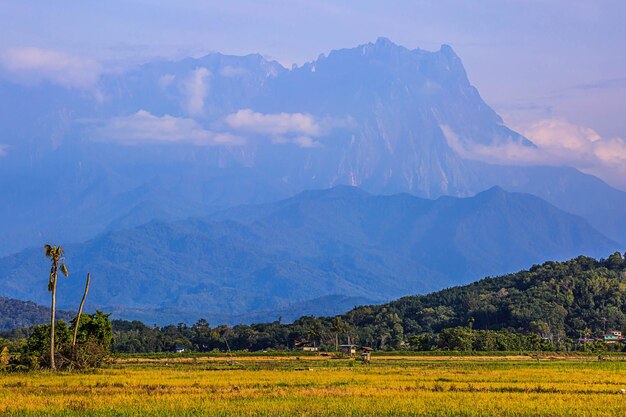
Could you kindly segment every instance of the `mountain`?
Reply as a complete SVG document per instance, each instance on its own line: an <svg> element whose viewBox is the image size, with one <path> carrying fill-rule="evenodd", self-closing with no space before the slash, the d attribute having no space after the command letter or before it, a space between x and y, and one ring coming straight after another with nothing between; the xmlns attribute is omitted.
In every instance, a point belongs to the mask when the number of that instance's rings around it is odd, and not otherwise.
<svg viewBox="0 0 626 417"><path fill-rule="evenodd" d="M341 186L326 190L309 191L275 203L239 207L217 212L207 217L171 222L154 221L135 228L109 232L85 243L65 246L71 277L60 282L58 301L60 308L69 308L81 295L84 275L90 270L93 276L87 307L106 309L124 317L152 318L156 323L171 320L193 321L202 316L214 322L233 322L244 320L275 319L286 311L334 313L353 306L353 301L380 302L408 294L426 292L470 281L479 277L513 271L547 258L563 259L580 254L594 255L614 250L619 246L595 230L583 219L564 212L532 195L506 192L496 187L470 198L441 197L435 200L423 199L407 194L376 196L354 187ZM40 277L45 275L47 263L39 248L0 258L0 279L4 284L3 295L42 302L48 297ZM316 307L314 299L332 304Z"/></svg>
<svg viewBox="0 0 626 417"><path fill-rule="evenodd" d="M19 328L25 328L33 325L50 323L50 307L42 306L30 301L22 301L0 296L0 332L8 331ZM76 315L69 312L61 310L57 312L57 318L68 322Z"/></svg>
<svg viewBox="0 0 626 417"><path fill-rule="evenodd" d="M468 159L458 148L512 144L532 149L533 143L504 125L502 120L483 100L471 84L459 57L446 44L436 51L410 50L381 37L376 42L334 51L302 66L288 69L257 54L236 57L215 53L199 58L151 62L133 69L104 73L90 89L62 87L49 82L23 84L0 74L0 137L4 154L0 160L0 254L10 254L43 242L81 242L101 233L141 225L153 220L170 221L201 216L236 205L267 203L292 196L304 190L352 184L378 195L405 192L421 197L471 196L497 185L507 190L535 194L563 210L584 217L591 225L613 240L623 242L626 238L626 193L612 188L598 179L570 168L495 165Z"/></svg>

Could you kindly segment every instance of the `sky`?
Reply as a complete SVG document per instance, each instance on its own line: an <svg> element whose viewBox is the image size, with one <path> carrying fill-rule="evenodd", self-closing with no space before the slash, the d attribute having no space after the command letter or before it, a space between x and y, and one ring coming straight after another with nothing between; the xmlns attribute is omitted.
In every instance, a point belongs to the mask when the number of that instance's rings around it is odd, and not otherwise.
<svg viewBox="0 0 626 417"><path fill-rule="evenodd" d="M294 63L299 65L331 50L371 42L381 35L407 47L435 50L443 43L451 45L463 61L470 79L484 98L504 119L508 125L540 143L550 130L568 137L558 142L567 149L581 145L582 152L593 152L599 140L606 140L616 151L599 151L608 158L623 154L626 162L626 52L626 1L620 0L431 0L386 1L254 0L209 1L111 0L103 2L70 1L0 1L0 56L10 56L13 63L29 58L28 51L46 51L47 62L71 61L73 67L84 68L83 74L121 70L158 57L174 59L217 51L230 54L260 53L289 67ZM89 76L64 80L67 67L52 68L59 82L93 83ZM623 175L626 184L626 169L615 169L600 173L591 171L602 176ZM614 166L624 161L614 158Z"/></svg>

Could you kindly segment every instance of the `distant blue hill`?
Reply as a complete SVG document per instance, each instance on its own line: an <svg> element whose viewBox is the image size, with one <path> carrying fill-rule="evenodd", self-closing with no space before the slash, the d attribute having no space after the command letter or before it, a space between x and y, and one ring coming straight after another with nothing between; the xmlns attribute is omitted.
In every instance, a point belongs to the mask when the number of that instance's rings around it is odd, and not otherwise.
<svg viewBox="0 0 626 417"><path fill-rule="evenodd" d="M402 194L385 196L373 195L354 187L340 186L328 190L308 191L275 203L235 207L203 217L171 222L153 221L139 227L109 232L81 244L65 245L71 276L60 281L58 300L60 308L73 308L82 291L85 274L90 271L93 277L87 307L113 311L118 317L137 318L150 322L194 321L202 316L213 323L286 319L312 313L329 315L348 310L358 304L381 302L405 295L428 292L454 285L467 283L481 277L515 271L547 259L560 260L583 254L593 256L609 253L620 246L602 235L581 218L567 213L532 195L506 192L496 187L470 198L443 197L433 200ZM45 277L49 266L39 247L0 259L0 280L3 284L2 295L42 303L48 299Z"/></svg>

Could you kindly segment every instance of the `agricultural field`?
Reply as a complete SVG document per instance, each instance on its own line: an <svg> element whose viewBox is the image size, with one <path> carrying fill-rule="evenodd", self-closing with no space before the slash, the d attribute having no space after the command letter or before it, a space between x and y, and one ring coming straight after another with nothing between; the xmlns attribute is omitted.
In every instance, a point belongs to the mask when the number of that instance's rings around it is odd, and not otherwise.
<svg viewBox="0 0 626 417"><path fill-rule="evenodd" d="M246 415L337 415L350 416L373 415L397 416L406 415L429 416L626 416L626 397L621 390L626 388L626 363L621 356L600 360L596 357L558 358L519 356L454 357L450 356L373 356L371 364L365 365L353 359L305 356L260 356L232 357L135 357L119 358L110 367L85 373L52 373L48 371L0 374L0 411L3 415L114 416L152 415L215 416Z"/></svg>

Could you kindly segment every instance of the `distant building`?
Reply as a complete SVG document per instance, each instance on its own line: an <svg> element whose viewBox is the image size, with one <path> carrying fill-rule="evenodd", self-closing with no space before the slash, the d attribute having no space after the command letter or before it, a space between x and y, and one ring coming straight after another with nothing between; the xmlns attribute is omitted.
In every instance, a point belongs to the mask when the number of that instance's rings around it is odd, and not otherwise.
<svg viewBox="0 0 626 417"><path fill-rule="evenodd" d="M602 336L602 340L606 343L616 343L622 341L622 332L620 331L612 331Z"/></svg>
<svg viewBox="0 0 626 417"><path fill-rule="evenodd" d="M175 349L175 353L179 353L177 354L183 353L185 352L185 348L183 347L176 347Z"/></svg>
<svg viewBox="0 0 626 417"><path fill-rule="evenodd" d="M340 345L340 351L344 354L351 356L355 355L356 353L356 351L357 345L351 344L343 344L345 345Z"/></svg>
<svg viewBox="0 0 626 417"><path fill-rule="evenodd" d="M302 351L317 352L319 351L319 348L315 346L304 346L300 349L302 349Z"/></svg>

